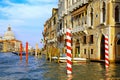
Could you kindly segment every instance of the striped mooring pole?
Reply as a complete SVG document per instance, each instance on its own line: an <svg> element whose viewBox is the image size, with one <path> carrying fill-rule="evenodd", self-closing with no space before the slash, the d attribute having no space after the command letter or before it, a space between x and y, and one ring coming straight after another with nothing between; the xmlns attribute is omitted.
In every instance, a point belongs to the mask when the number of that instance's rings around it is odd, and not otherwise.
<svg viewBox="0 0 120 80"><path fill-rule="evenodd" d="M72 56L71 49L72 51L71 44L71 29L69 27L66 31L66 42L67 54L66 52L67 56L67 74L69 78L69 75L73 74L72 73Z"/></svg>
<svg viewBox="0 0 120 80"><path fill-rule="evenodd" d="M105 35L105 64L106 70L109 66L109 46L108 48L109 44L109 39L108 35Z"/></svg>

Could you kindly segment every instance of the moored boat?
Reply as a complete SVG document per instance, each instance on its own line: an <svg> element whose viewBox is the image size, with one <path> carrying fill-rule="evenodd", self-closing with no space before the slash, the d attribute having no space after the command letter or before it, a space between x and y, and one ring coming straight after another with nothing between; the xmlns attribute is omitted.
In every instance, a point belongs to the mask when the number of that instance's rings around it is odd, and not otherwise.
<svg viewBox="0 0 120 80"><path fill-rule="evenodd" d="M16 55L20 55L20 53L18 52L13 51L12 53ZM24 52L22 52L22 55L26 55L26 53Z"/></svg>
<svg viewBox="0 0 120 80"><path fill-rule="evenodd" d="M58 57L54 56L56 57L52 57L52 61L53 60L61 62L67 62L67 57L66 56L62 56ZM73 64L75 62L87 62L87 59L85 58L76 57L72 58L72 60Z"/></svg>

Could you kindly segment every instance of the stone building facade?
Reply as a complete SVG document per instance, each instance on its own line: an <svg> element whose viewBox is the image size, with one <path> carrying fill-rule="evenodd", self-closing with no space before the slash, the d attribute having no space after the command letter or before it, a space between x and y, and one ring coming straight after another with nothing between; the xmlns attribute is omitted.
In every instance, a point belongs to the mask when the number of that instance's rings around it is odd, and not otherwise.
<svg viewBox="0 0 120 80"><path fill-rule="evenodd" d="M109 37L109 58L110 62L113 62L120 61L120 5L120 0L59 0L58 7L58 27L56 27L57 29L57 38L58 46L60 49L61 50L60 53L65 53L66 51L65 44L66 34L65 36L66 28L71 28L72 32L72 51L73 57L77 57L88 58L91 60L104 60L105 58L105 45L104 43L105 35L108 35Z"/></svg>
<svg viewBox="0 0 120 80"><path fill-rule="evenodd" d="M55 56L55 51L53 51L56 47L57 49L57 27L58 13L58 9L57 8L53 8L52 11L52 17L51 15L50 19L47 20L44 25L44 30L43 34L44 38L44 44L45 42L44 48L46 51L46 53L48 57ZM53 54L53 52L54 52L54 53Z"/></svg>
<svg viewBox="0 0 120 80"><path fill-rule="evenodd" d="M14 35L13 31L12 31L10 26L9 26L7 31L5 32L3 38L1 35L0 42L0 52L6 52L19 51L21 41L17 40Z"/></svg>

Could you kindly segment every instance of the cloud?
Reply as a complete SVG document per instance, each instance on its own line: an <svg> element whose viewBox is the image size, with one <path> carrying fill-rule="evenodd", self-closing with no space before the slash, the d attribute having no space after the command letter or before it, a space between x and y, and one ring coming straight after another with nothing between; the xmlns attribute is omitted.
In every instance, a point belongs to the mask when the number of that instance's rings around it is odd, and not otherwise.
<svg viewBox="0 0 120 80"><path fill-rule="evenodd" d="M57 0L35 0L37 1L31 0L26 0L30 3L35 4L44 4L42 3L47 4L55 4L59 1Z"/></svg>
<svg viewBox="0 0 120 80"><path fill-rule="evenodd" d="M21 0L21 2L15 2L20 0L2 0L0 3L3 5L1 6L0 7L0 34L2 34L6 31L9 24L11 24L12 28L12 29L15 33L16 37L24 42L28 40L29 39L31 43L31 44L35 45L33 43L41 41L40 40L41 37L42 39L42 33L41 35L43 28L44 22L51 16L52 12L52 8L57 7L57 1L55 0L25 0ZM34 39L32 43L31 37L31 33L32 34L37 37Z"/></svg>
<svg viewBox="0 0 120 80"><path fill-rule="evenodd" d="M28 19L31 18L29 19L34 18L40 17L46 14L51 14L51 11L50 11L53 6L54 8L54 5L47 5L49 4L45 5L40 6L42 5L35 5L21 4L16 4L10 3L8 4L13 6L9 6L4 8L0 8L0 12L1 10L4 14L4 16L6 16L11 19L11 18L15 19L13 18L22 19ZM44 12L43 10L44 8Z"/></svg>

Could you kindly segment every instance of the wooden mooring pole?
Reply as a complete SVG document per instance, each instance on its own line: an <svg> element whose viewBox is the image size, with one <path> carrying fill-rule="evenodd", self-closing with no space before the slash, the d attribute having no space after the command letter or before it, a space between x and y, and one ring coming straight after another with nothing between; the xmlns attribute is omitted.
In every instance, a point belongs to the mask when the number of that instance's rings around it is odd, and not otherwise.
<svg viewBox="0 0 120 80"><path fill-rule="evenodd" d="M20 52L19 57L20 55L20 60L22 60L22 43L20 43Z"/></svg>
<svg viewBox="0 0 120 80"><path fill-rule="evenodd" d="M28 61L28 42L26 42L26 61Z"/></svg>

